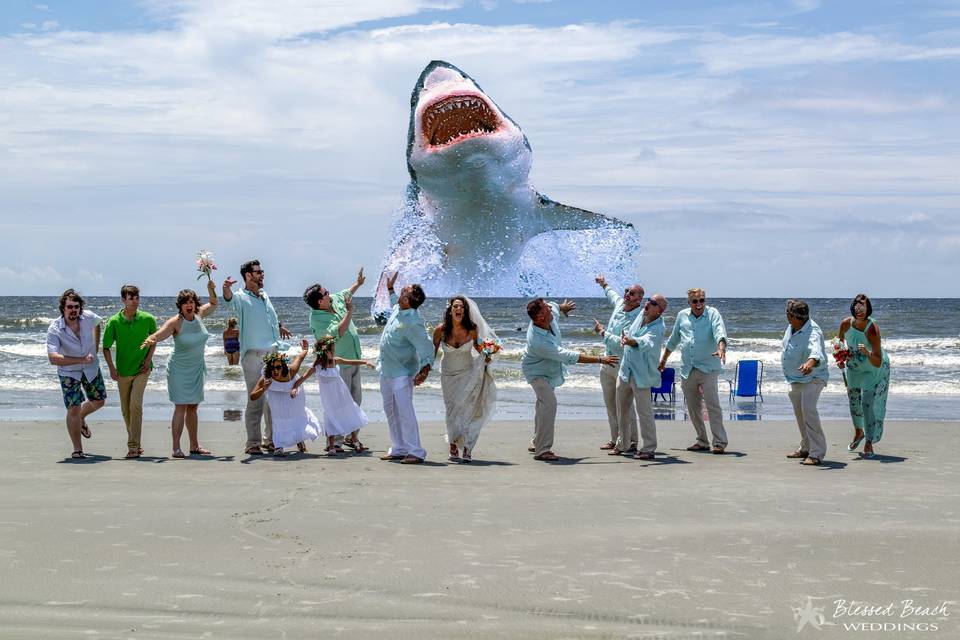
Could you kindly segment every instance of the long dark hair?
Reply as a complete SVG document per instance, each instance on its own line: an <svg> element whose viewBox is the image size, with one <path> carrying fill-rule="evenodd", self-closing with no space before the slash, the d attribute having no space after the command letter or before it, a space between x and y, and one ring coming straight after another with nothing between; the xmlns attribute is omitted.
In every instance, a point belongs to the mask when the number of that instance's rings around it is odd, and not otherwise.
<svg viewBox="0 0 960 640"><path fill-rule="evenodd" d="M464 306L464 312L462 322L463 327L469 332L474 330L477 327L470 317L469 312L469 305L465 297L460 295L450 298L444 313L443 326L443 333L444 341L448 341L451 336L453 329L452 304L458 300L462 302Z"/></svg>

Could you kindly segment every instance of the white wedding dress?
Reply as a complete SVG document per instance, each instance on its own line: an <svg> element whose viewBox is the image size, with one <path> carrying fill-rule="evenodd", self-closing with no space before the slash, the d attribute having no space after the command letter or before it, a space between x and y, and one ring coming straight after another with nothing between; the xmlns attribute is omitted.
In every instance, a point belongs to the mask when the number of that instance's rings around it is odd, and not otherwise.
<svg viewBox="0 0 960 640"><path fill-rule="evenodd" d="M456 348L443 342L440 347L443 355L441 363L441 388L444 401L448 443L464 448L472 454L481 430L495 413L497 391L492 374L483 354L476 351L472 343L468 342ZM467 298L470 309L470 315L478 329L478 336L481 341L488 339L496 340L496 334L487 326L474 302Z"/></svg>

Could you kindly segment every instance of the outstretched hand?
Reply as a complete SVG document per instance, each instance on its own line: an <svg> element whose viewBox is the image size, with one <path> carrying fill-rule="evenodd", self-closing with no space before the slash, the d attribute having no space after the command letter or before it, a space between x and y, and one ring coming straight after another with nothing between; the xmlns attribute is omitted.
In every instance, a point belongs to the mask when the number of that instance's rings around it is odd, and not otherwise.
<svg viewBox="0 0 960 640"><path fill-rule="evenodd" d="M576 303L573 300L566 299L558 305L559 309L563 314L565 316L569 316L577 307Z"/></svg>
<svg viewBox="0 0 960 640"><path fill-rule="evenodd" d="M595 282L603 288L607 288L607 282L603 273L599 274L595 277Z"/></svg>
<svg viewBox="0 0 960 640"><path fill-rule="evenodd" d="M718 349L711 355L720 358L721 364L725 364L726 360L726 342L722 342L718 344Z"/></svg>
<svg viewBox="0 0 960 640"><path fill-rule="evenodd" d="M363 267L360 267L359 271L357 275L356 282L357 287L362 286L365 282L366 279L363 272Z"/></svg>
<svg viewBox="0 0 960 640"><path fill-rule="evenodd" d="M393 275L388 277L387 282L387 286L388 290L393 290L396 281L399 275L399 271L393 273Z"/></svg>
<svg viewBox="0 0 960 640"><path fill-rule="evenodd" d="M224 281L222 285L222 286L225 290L229 290L233 285L237 283L238 282L231 277L229 275Z"/></svg>
<svg viewBox="0 0 960 640"><path fill-rule="evenodd" d="M305 352L309 350L309 343L307 339L308 338L302 338L301 343L301 350Z"/></svg>
<svg viewBox="0 0 960 640"><path fill-rule="evenodd" d="M601 324L595 317L593 320L595 324L594 329L595 333L599 334L603 334L605 328L603 324Z"/></svg>

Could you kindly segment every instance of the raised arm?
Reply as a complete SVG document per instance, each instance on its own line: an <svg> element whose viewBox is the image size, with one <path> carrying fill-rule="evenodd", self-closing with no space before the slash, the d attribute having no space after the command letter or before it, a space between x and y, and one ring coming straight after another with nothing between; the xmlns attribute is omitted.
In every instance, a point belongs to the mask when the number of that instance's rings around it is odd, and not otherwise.
<svg viewBox="0 0 960 640"><path fill-rule="evenodd" d="M198 315L202 318L204 318L215 311L218 303L215 286L215 283L210 279L208 279L207 287L208 295L208 302L200 307L198 310Z"/></svg>
<svg viewBox="0 0 960 640"><path fill-rule="evenodd" d="M301 342L301 352L295 356L293 361L288 368L292 376L296 375L300 368L309 351L309 343L305 337Z"/></svg>
<svg viewBox="0 0 960 640"><path fill-rule="evenodd" d="M365 283L365 277L363 273L363 266L359 270L355 283L348 289L351 296L355 294L358 289Z"/></svg>
<svg viewBox="0 0 960 640"><path fill-rule="evenodd" d="M352 319L353 305L352 291L349 295L344 297L344 304L346 311L345 315L340 321L336 328L338 337L343 337L347 332Z"/></svg>

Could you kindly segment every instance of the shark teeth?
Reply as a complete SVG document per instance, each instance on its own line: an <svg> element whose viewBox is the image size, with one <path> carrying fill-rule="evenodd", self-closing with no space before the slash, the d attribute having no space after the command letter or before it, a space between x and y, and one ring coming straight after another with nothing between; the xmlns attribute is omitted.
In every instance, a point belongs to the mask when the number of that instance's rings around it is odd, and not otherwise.
<svg viewBox="0 0 960 640"><path fill-rule="evenodd" d="M446 145L468 136L475 136L496 131L500 125L500 118L483 98L472 95L454 95L445 98L431 105L424 110L422 117L422 129L424 137L434 146Z"/></svg>

